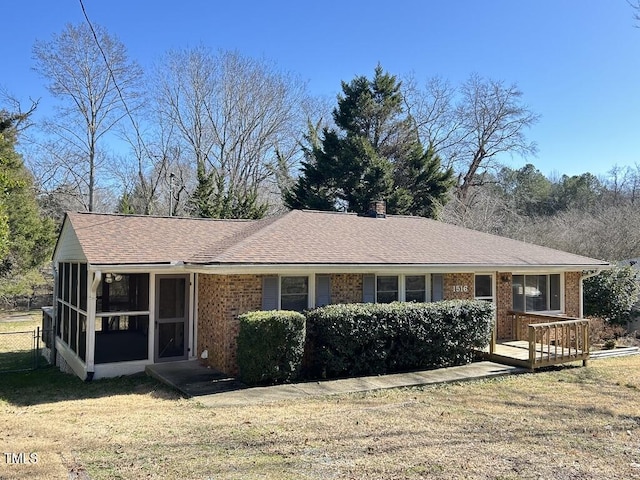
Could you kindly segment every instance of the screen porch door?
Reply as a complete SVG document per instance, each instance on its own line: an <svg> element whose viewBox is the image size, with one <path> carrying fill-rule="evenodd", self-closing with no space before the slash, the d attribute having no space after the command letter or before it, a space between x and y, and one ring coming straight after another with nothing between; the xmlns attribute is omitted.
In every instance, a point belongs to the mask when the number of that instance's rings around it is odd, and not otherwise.
<svg viewBox="0 0 640 480"><path fill-rule="evenodd" d="M157 275L156 279L155 300L155 337L154 362L186 360L188 356L189 275Z"/></svg>

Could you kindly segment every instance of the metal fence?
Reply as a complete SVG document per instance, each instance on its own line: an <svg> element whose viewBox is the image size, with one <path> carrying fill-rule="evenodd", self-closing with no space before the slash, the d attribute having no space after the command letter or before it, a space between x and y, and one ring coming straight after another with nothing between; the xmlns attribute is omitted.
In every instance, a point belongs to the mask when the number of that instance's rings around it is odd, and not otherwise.
<svg viewBox="0 0 640 480"><path fill-rule="evenodd" d="M48 364L48 361L42 355L43 340L51 342L53 331L49 329L42 329L38 326L35 330L11 332L4 332L0 333L0 373L16 372L32 370Z"/></svg>

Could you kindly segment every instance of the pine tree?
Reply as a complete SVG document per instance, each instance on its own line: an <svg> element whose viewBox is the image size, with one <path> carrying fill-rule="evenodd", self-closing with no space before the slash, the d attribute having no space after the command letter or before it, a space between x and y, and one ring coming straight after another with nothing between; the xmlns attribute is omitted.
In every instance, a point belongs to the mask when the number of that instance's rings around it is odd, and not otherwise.
<svg viewBox="0 0 640 480"><path fill-rule="evenodd" d="M404 112L401 86L396 77L386 73L378 66L371 81L363 76L357 77L349 83L342 82L343 94L338 97L338 105L333 113L336 129L324 129L320 135L310 126L306 140L308 145L304 149L305 156L298 179L282 196L288 208L307 208L325 210L346 210L364 214L373 200L388 200L387 211L393 213L433 216L437 213L437 206L445 203L449 189L453 186L453 171L442 169L439 159L430 148L425 152L412 126L411 118Z"/></svg>

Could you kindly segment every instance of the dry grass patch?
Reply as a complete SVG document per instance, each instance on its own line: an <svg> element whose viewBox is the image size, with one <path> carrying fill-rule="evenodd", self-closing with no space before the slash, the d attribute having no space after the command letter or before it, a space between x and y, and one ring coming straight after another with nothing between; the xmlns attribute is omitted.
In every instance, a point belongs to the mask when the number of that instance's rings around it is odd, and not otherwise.
<svg viewBox="0 0 640 480"><path fill-rule="evenodd" d="M262 405L210 409L186 399L142 376L88 383L50 370L0 377L0 445L3 452L37 452L40 460L34 465L6 465L0 456L0 478L64 478L69 469L94 479L315 478L556 479L640 478L640 356L593 361L588 368L567 368L486 381L321 398Z"/></svg>

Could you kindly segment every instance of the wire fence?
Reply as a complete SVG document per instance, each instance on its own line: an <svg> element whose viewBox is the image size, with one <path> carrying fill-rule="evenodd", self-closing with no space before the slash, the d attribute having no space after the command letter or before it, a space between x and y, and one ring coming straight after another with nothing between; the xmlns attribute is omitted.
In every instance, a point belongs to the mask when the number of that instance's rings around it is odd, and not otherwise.
<svg viewBox="0 0 640 480"><path fill-rule="evenodd" d="M39 327L34 330L11 332L4 332L0 333L0 373L6 373L32 370L48 364L47 360L42 356L43 339L47 339L54 333L50 330L44 330Z"/></svg>

